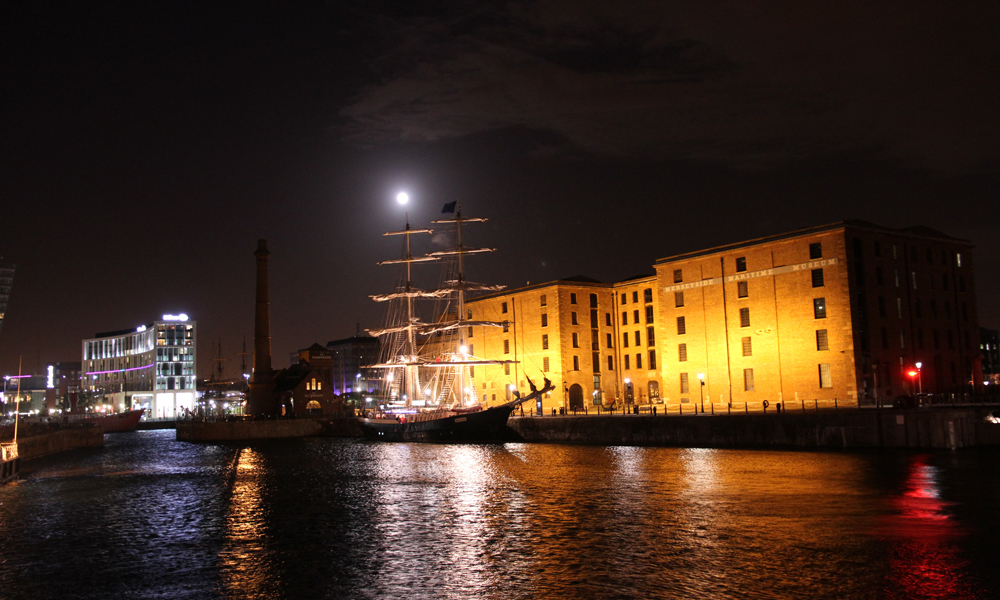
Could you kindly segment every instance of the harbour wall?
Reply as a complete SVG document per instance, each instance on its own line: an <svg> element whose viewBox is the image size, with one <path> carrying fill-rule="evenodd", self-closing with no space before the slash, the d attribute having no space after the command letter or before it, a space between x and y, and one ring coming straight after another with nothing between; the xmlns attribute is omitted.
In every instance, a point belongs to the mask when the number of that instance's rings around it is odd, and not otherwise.
<svg viewBox="0 0 1000 600"><path fill-rule="evenodd" d="M308 437L322 435L324 428L318 421L311 419L289 419L285 420L235 421L204 422L198 421L176 421L176 437L177 441L198 442L221 442Z"/></svg>
<svg viewBox="0 0 1000 600"><path fill-rule="evenodd" d="M104 433L101 427L78 427L80 428L65 429L28 437L18 437L18 454L22 461L26 461L47 455L74 449L85 448L99 448L104 446Z"/></svg>
<svg viewBox="0 0 1000 600"><path fill-rule="evenodd" d="M986 418L993 410L989 408L971 407L965 408L897 410L850 410L778 414L661 416L641 415L532 417L512 418L508 425L523 441L578 444L730 448L957 448L1000 445L1000 424L987 423Z"/></svg>

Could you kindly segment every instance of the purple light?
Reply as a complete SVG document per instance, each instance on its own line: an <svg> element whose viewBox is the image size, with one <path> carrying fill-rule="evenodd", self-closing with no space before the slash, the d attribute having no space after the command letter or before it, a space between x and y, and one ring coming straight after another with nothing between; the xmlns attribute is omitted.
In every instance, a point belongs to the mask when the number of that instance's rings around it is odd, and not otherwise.
<svg viewBox="0 0 1000 600"><path fill-rule="evenodd" d="M124 369L93 372L86 372L87 375L104 374L111 373L124 372L150 368L154 366L154 363L149 365Z"/></svg>

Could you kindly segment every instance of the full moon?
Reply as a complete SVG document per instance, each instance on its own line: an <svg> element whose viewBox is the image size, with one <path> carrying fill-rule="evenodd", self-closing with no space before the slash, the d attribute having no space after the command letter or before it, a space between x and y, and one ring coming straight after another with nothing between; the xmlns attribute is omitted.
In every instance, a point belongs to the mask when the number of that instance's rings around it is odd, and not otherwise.
<svg viewBox="0 0 1000 600"><path fill-rule="evenodd" d="M407 204L409 200L409 195L405 192L400 192L396 197L397 202L401 205Z"/></svg>

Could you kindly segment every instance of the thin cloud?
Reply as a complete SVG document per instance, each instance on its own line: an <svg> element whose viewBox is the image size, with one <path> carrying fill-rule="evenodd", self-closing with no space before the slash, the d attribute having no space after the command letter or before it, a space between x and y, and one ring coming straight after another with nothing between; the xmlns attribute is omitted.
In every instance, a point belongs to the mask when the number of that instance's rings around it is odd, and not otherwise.
<svg viewBox="0 0 1000 600"><path fill-rule="evenodd" d="M996 169L1000 150L995 104L1000 80L997 9L986 3L965 3L960 7L923 4L884 8L863 3L838 4L787 2L747 5L703 1L662 6L659 2L589 3L551 1L453 10L445 17L396 21L395 46L379 59L380 69L393 75L364 89L340 114L350 123L343 136L370 146L398 140L434 141L514 126L553 133L585 152L608 155L719 161L751 169L801 158L853 155L876 156L945 172ZM551 147L538 154L552 155Z"/></svg>

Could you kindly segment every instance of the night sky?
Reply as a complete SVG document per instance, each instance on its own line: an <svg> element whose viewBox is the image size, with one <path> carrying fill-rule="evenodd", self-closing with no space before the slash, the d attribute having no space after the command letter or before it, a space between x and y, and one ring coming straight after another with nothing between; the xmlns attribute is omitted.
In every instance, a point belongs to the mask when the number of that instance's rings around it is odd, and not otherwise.
<svg viewBox="0 0 1000 600"><path fill-rule="evenodd" d="M391 289L397 273L374 263L399 256L399 240L380 235L404 224L396 192L409 191L411 224L425 227L447 201L460 200L466 214L491 220L466 232L470 243L499 249L469 266L471 279L517 286L582 274L608 282L650 272L656 258L852 217L891 227L926 225L974 242L981 326L1000 328L1000 208L1000 4L983 0L956 2L648 2L558 0L549 2L85 2L3 2L0 6L0 260L19 267L0 337L0 373L16 373L19 354L29 372L49 362L80 360L80 341L98 332L135 327L166 313L185 312L199 322L199 369L204 377L218 339L232 377L244 337L252 350L256 239L267 238L271 252L273 363L284 366L291 351L382 324L384 308L367 297Z"/></svg>

